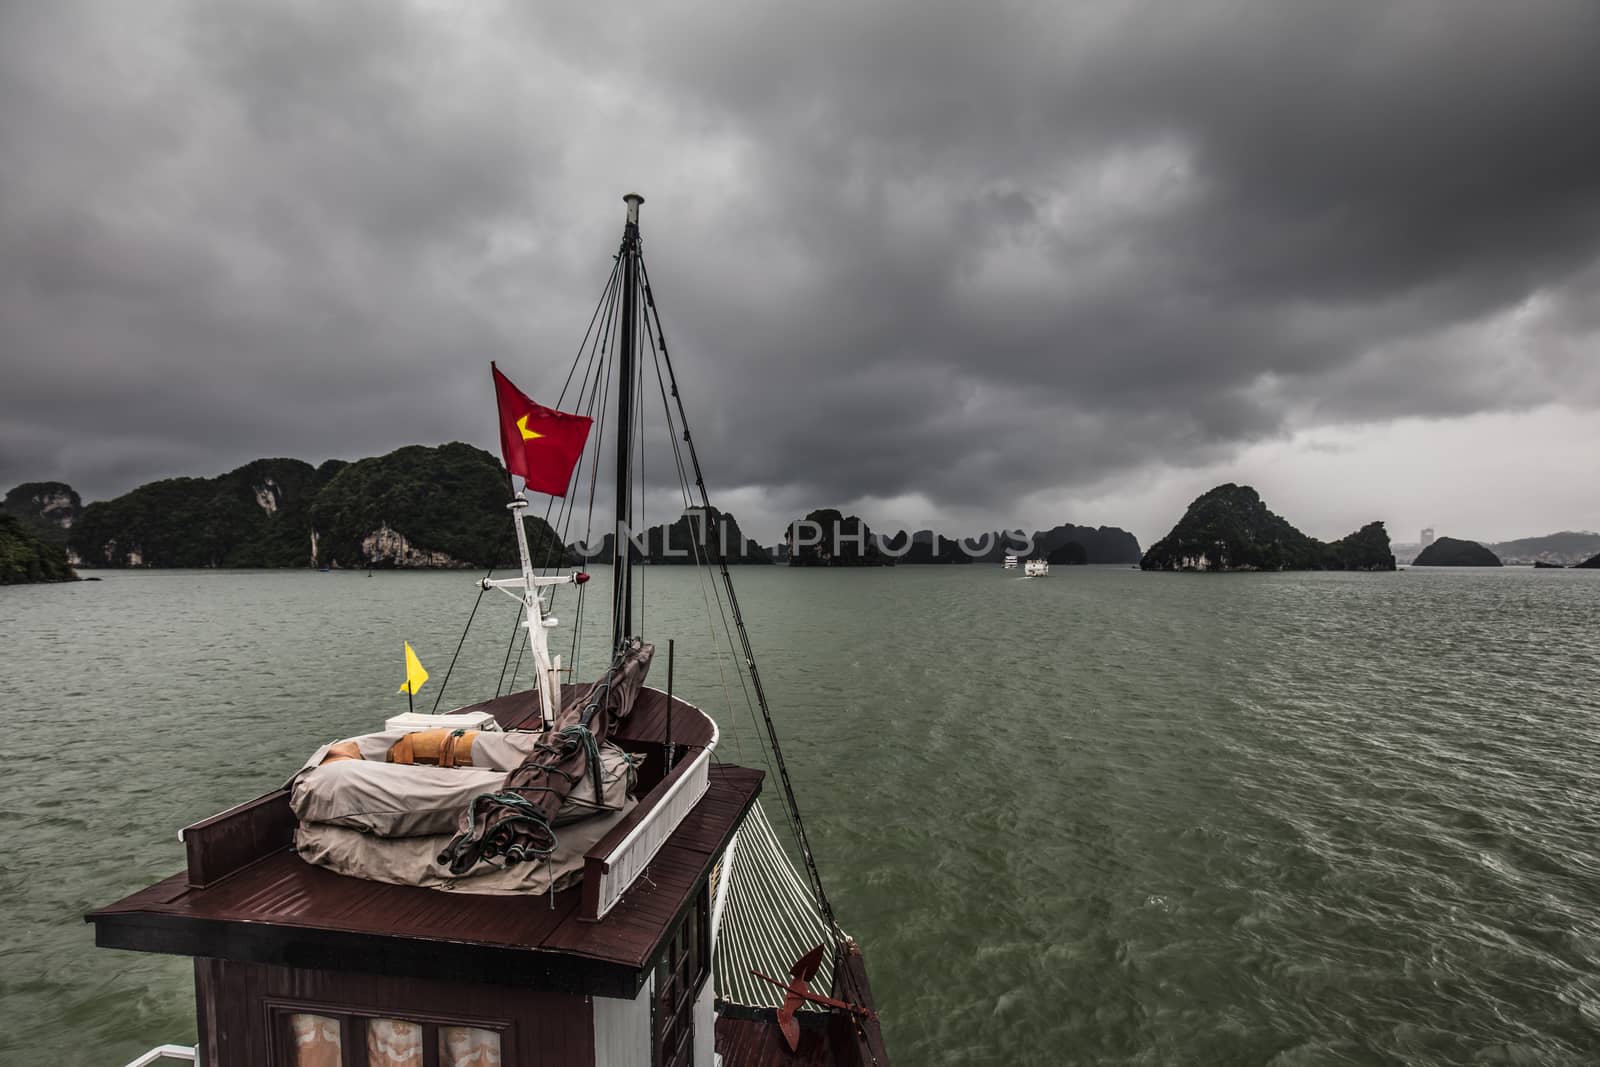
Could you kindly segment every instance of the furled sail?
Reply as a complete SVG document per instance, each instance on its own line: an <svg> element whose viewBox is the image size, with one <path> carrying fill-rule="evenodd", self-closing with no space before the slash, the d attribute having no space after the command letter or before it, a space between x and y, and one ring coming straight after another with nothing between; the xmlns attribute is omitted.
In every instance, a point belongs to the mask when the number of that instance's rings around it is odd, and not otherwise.
<svg viewBox="0 0 1600 1067"><path fill-rule="evenodd" d="M482 861L498 858L509 864L548 857L556 848L555 818L567 796L578 783L591 779L596 795L601 793L599 750L615 725L628 716L642 688L655 647L630 637L620 648L606 674L587 689L579 699L566 703L557 719L523 763L507 775L499 791L478 795L462 814L457 833L437 859L456 875L464 875Z"/></svg>

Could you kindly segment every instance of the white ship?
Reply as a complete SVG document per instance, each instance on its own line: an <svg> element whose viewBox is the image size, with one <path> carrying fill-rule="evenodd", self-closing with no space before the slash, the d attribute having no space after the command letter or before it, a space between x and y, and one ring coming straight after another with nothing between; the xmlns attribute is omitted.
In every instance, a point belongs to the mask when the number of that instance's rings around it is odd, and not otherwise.
<svg viewBox="0 0 1600 1067"><path fill-rule="evenodd" d="M1024 568L1024 577L1039 577L1048 576L1049 572L1049 565L1046 560L1037 558L1026 561Z"/></svg>

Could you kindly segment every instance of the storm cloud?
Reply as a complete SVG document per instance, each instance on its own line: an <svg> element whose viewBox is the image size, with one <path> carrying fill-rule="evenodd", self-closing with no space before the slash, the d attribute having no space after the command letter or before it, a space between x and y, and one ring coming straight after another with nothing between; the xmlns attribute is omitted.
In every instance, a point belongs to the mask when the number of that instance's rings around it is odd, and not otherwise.
<svg viewBox="0 0 1600 1067"><path fill-rule="evenodd" d="M1600 147L1592 114L1600 93L1600 7L1584 0L1261 3L472 5L369 2L11 4L0 14L0 484L56 476L99 498L160 475L216 473L260 455L362 456L412 442L495 441L486 364L492 358L537 396L558 389L611 265L626 190L644 192L645 253L710 479L732 509L770 525L797 508L899 500L936 517L993 514L993 522L1119 521L1119 515L1016 514L1019 500L1103 498L1107 484L1160 483L1173 509L1208 486L1173 477L1319 430L1600 406ZM1328 485L1365 522L1361 470ZM1596 520L1591 500L1576 502L1564 525Z"/></svg>

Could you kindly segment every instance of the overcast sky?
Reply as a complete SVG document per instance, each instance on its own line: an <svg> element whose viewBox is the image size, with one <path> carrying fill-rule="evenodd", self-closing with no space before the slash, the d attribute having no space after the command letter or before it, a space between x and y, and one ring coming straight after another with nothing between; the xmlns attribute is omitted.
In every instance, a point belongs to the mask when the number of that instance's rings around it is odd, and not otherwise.
<svg viewBox="0 0 1600 1067"><path fill-rule="evenodd" d="M214 475L258 456L359 457L413 442L496 442L489 359L537 398L558 390L611 264L626 190L642 191L646 257L715 497L764 542L810 506L855 509L877 528L938 523L956 532L1069 521L1127 526L1148 544L1211 484L1244 480L1308 533L1332 538L1379 517L1405 542L1421 527L1488 540L1600 525L1600 5L1590 0L1103 3L752 3L234 2L0 0L0 484L61 478L96 500L164 475Z"/></svg>

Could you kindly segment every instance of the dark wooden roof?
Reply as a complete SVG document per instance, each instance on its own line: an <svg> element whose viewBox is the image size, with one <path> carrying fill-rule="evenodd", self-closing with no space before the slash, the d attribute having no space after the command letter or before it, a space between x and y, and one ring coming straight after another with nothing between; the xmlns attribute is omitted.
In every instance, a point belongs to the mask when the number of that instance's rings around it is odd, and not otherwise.
<svg viewBox="0 0 1600 1067"><path fill-rule="evenodd" d="M724 765L712 766L708 793L679 825L642 877L603 920L583 923L577 916L581 887L535 897L480 895L392 885L343 876L309 864L281 846L203 886L191 886L187 874L178 874L89 915L100 946L339 970L483 982L629 998L637 992L665 934L690 907L709 869L758 795L762 772Z"/></svg>

